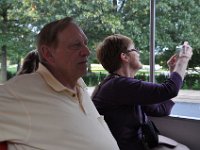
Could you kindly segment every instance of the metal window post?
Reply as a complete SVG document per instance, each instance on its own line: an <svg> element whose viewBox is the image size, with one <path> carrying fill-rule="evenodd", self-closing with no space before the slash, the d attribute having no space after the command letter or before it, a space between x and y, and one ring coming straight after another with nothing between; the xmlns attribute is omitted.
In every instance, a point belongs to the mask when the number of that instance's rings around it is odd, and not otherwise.
<svg viewBox="0 0 200 150"><path fill-rule="evenodd" d="M155 52L154 54L155 48L155 7L156 3L155 5L156 1L155 3L156 0L150 0L150 60L149 58L150 63L149 61L150 67L150 82L155 82Z"/></svg>

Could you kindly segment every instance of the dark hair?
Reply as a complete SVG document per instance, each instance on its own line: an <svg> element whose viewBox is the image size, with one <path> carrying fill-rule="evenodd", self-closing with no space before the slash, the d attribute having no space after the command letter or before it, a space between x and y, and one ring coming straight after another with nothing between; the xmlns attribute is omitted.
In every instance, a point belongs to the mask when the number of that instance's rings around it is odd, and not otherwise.
<svg viewBox="0 0 200 150"><path fill-rule="evenodd" d="M119 34L114 34L116 35L112 35L105 38L102 43L99 44L97 48L97 57L99 61L106 70L110 73L112 73L120 68L121 64L120 54L123 52L126 52L128 48L129 45L133 43L131 39L123 35Z"/></svg>
<svg viewBox="0 0 200 150"><path fill-rule="evenodd" d="M31 51L25 56L22 66L18 72L17 71L17 75L26 74L34 72L38 69L39 61L39 57L38 52L37 50L33 50Z"/></svg>

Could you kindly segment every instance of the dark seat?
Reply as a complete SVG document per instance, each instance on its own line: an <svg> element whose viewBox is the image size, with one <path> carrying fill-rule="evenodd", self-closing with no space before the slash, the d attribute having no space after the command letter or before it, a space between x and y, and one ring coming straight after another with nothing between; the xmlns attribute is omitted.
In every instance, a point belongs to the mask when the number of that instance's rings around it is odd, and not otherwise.
<svg viewBox="0 0 200 150"><path fill-rule="evenodd" d="M8 142L3 141L5 142L0 142L0 150L8 150L7 143Z"/></svg>

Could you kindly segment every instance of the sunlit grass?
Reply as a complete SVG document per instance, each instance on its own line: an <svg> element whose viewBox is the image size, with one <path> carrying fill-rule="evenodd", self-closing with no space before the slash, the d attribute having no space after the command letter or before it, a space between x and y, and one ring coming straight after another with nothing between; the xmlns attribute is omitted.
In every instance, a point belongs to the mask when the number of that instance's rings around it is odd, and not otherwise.
<svg viewBox="0 0 200 150"><path fill-rule="evenodd" d="M17 71L17 64L13 65L9 65L7 69L8 71L12 73L16 73Z"/></svg>

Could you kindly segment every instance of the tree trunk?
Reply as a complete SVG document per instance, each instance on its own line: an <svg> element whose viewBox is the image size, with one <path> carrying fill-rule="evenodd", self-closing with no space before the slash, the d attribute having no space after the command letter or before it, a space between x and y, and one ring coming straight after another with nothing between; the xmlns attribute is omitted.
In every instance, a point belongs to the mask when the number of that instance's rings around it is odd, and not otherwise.
<svg viewBox="0 0 200 150"><path fill-rule="evenodd" d="M1 48L2 52L1 57L2 57L1 62L1 82L3 82L7 80L7 47L5 43L4 43L2 47ZM6 35L7 33L7 27L8 17L7 12L8 14L8 9L10 8L11 4L6 4L8 5L4 5L6 6L1 8L2 10L2 11L1 15L3 19L2 30L2 35Z"/></svg>
<svg viewBox="0 0 200 150"><path fill-rule="evenodd" d="M7 80L7 54L6 45L3 45L2 48L2 57L1 61L2 59L1 64L1 81L3 82Z"/></svg>
<svg viewBox="0 0 200 150"><path fill-rule="evenodd" d="M117 12L117 6L118 8L117 4L117 0L113 0L113 11L116 12Z"/></svg>
<svg viewBox="0 0 200 150"><path fill-rule="evenodd" d="M17 72L20 70L21 66L21 59L22 58L18 57L17 66Z"/></svg>

